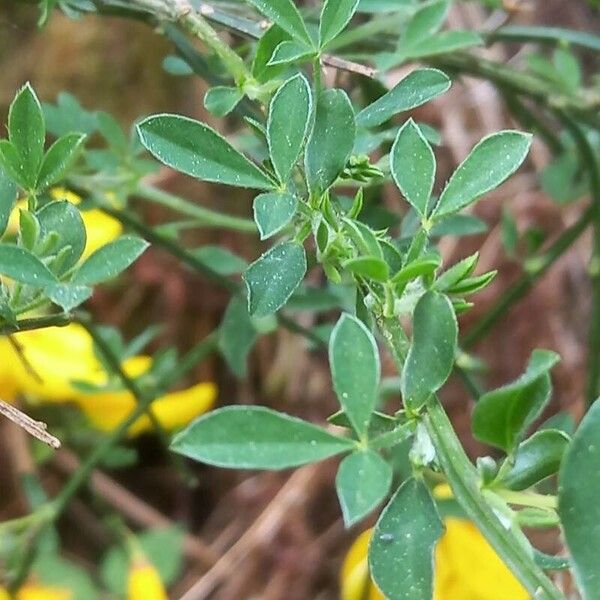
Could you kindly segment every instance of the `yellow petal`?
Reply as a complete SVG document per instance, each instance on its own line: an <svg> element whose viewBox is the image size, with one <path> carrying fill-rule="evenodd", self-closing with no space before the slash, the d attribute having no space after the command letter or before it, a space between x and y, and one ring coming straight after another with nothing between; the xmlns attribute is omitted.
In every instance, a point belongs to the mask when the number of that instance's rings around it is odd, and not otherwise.
<svg viewBox="0 0 600 600"><path fill-rule="evenodd" d="M464 519L446 518L445 523L446 530L435 549L434 600L529 600L530 596L500 559L473 523ZM343 564L341 575L342 600L364 600L364 585L369 585L368 596L369 600L385 600L368 578L368 566L367 559L368 545L372 530L367 530L358 537L350 549ZM440 494L445 497L447 490L440 489Z"/></svg>
<svg viewBox="0 0 600 600"><path fill-rule="evenodd" d="M16 595L16 600L74 600L72 592L70 590L60 587L54 587L31 584L27 584L21 588Z"/></svg>
<svg viewBox="0 0 600 600"><path fill-rule="evenodd" d="M171 393L161 397L154 401L152 405L152 410L158 421L166 431L171 431L187 424L199 415L211 408L216 398L216 386L211 383L200 383L190 388ZM114 429L134 410L136 403L131 393L125 390L116 391L82 394L76 399L77 404L87 416L93 426L104 431L110 431ZM129 435L136 435L152 429L152 425L148 416L141 416L129 429Z"/></svg>
<svg viewBox="0 0 600 600"><path fill-rule="evenodd" d="M128 576L127 595L127 600L168 600L164 587L155 568L145 561L136 560L130 569Z"/></svg>
<svg viewBox="0 0 600 600"><path fill-rule="evenodd" d="M473 523L464 519L450 518L445 520L446 531L436 548L435 600L521 600L528 600L530 596L498 556Z"/></svg>
<svg viewBox="0 0 600 600"><path fill-rule="evenodd" d="M351 547L344 561L341 576L341 600L362 600L366 597L370 600L385 600L368 577L368 561L367 559L368 547L371 536L372 530L367 530L358 537ZM365 596L366 586L368 586L368 596Z"/></svg>
<svg viewBox="0 0 600 600"><path fill-rule="evenodd" d="M102 372L100 364L94 355L92 340L83 327L76 324L71 324L65 327L54 327L18 333L14 336L21 348L26 364L5 338L0 343L0 361L4 364L0 374L0 385L5 386L9 392L17 390L39 401L62 402L71 400L76 393L70 381L75 380L96 381ZM4 369L10 374L2 376Z"/></svg>
<svg viewBox="0 0 600 600"><path fill-rule="evenodd" d="M119 237L123 231L123 226L119 221L97 209L83 210L81 214L86 229L87 237L86 245L83 254L83 258L87 258L91 254L99 248Z"/></svg>

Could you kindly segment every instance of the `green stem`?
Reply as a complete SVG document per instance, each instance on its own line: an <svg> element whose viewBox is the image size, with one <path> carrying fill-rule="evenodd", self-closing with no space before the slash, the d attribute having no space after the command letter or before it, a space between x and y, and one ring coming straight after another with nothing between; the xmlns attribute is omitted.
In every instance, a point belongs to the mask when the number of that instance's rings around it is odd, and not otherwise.
<svg viewBox="0 0 600 600"><path fill-rule="evenodd" d="M488 80L500 87L519 95L524 95L538 102L549 109L565 109L575 114L583 121L596 128L600 128L600 118L597 111L600 106L600 97L596 94L565 95L558 92L548 84L537 77L517 71L506 65L474 56L464 52L457 52L433 57L426 60L431 65Z"/></svg>
<svg viewBox="0 0 600 600"><path fill-rule="evenodd" d="M526 262L526 272L509 288L503 294L485 315L469 329L462 339L461 344L462 348L469 348L486 335L497 323L502 316L519 300L528 292L533 285L548 269L580 236L592 221L595 213L595 208L591 205L581 216L576 223L564 231L546 252Z"/></svg>
<svg viewBox="0 0 600 600"><path fill-rule="evenodd" d="M227 229L247 233L257 233L257 228L254 221L245 218L226 215L192 203L180 197L150 185L140 182L132 192L137 196L149 201L194 218L204 225L209 227Z"/></svg>
<svg viewBox="0 0 600 600"><path fill-rule="evenodd" d="M133 410L126 419L122 421L120 425L106 436L75 472L58 494L51 502L52 514L52 519L56 520L63 512L73 497L88 480L92 472L114 445L118 443L126 435L129 428L136 420L146 412L157 395L156 393L151 394L147 393L143 395ZM194 355L198 362L214 350L214 337L211 335L206 338L195 348Z"/></svg>
<svg viewBox="0 0 600 600"><path fill-rule="evenodd" d="M533 597L558 600L565 598L555 587L551 581L535 563L532 558L515 538L511 532L505 528L485 499L479 486L478 473L469 460L444 410L436 396L431 396L426 407L425 424L436 450L436 456L445 473L456 499L501 558Z"/></svg>
<svg viewBox="0 0 600 600"><path fill-rule="evenodd" d="M518 505L543 509L556 509L558 504L557 498L558 497L529 492L523 492L504 489L495 489L492 491L509 503Z"/></svg>
<svg viewBox="0 0 600 600"><path fill-rule="evenodd" d="M251 78L251 74L241 57L225 43L203 17L199 11L194 10L191 4L164 0L132 0L131 5L132 9L138 8L149 13L159 21L175 22L179 23L190 33L206 44L219 58L225 68L233 78L237 85L242 86L245 80Z"/></svg>
<svg viewBox="0 0 600 600"><path fill-rule="evenodd" d="M41 317L30 318L18 320L16 325L5 323L0 326L0 335L9 335L25 331L51 327L63 327L67 325L71 322L72 316L67 313L58 313L60 314L49 315Z"/></svg>
<svg viewBox="0 0 600 600"><path fill-rule="evenodd" d="M240 285L236 282L218 273L192 253L180 246L168 237L148 227L128 212L121 209L114 209L98 198L98 203L102 211L118 220L126 227L138 233L155 246L161 247L191 268L226 290L232 294L239 293ZM316 334L280 312L276 316L278 323L293 333L299 334L320 347L324 346L323 340Z"/></svg>
<svg viewBox="0 0 600 600"><path fill-rule="evenodd" d="M432 395L426 404L423 420L436 451L436 457L452 489L454 496L504 562L532 595L547 600L565 600L511 532L505 528L487 502L479 485L479 475L467 456L437 396ZM409 344L407 336L397 320L393 319L380 320L383 335L388 343L399 372L401 372Z"/></svg>
<svg viewBox="0 0 600 600"><path fill-rule="evenodd" d="M119 359L115 354L94 325L89 317L82 313L78 313L74 320L86 330L102 355L111 371L118 377L122 384L133 396L137 404L144 403L145 401L146 392L138 386L137 382L126 374ZM146 411L146 413L155 429L166 447L168 447L169 442L167 434L149 405ZM158 394L153 394L154 399Z"/></svg>
<svg viewBox="0 0 600 600"><path fill-rule="evenodd" d="M592 288L592 297L590 321L588 339L588 376L586 388L586 400L589 407L600 395L600 167L597 156L585 133L578 124L567 113L559 112L559 116L572 135L577 146L581 161L587 172L592 202L591 210L593 211L593 249L588 269Z"/></svg>

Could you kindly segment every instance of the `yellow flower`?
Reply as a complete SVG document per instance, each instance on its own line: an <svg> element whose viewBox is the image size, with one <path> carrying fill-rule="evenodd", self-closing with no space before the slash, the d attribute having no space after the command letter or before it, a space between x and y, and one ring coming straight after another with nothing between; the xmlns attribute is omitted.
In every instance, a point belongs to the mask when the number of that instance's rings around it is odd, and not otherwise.
<svg viewBox="0 0 600 600"><path fill-rule="evenodd" d="M6 338L0 339L0 398L11 401L19 392L32 401L55 402L73 402L81 409L96 428L106 431L114 429L134 410L136 402L130 391L122 389L86 393L77 388L72 382L79 381L98 386L107 384L107 376L94 352L92 339L82 326L75 324L60 328L56 327L17 333L15 337L26 361L21 358ZM211 383L199 383L191 388L167 394L156 399L152 405L152 409L160 424L168 431L184 426L196 417L211 408L216 398L216 386ZM133 356L123 362L123 369L130 377L137 377L147 372L152 366L152 359L148 356ZM135 435L152 428L148 416L142 416L129 429L129 435Z"/></svg>
<svg viewBox="0 0 600 600"><path fill-rule="evenodd" d="M127 600L168 600L167 595L158 573L154 567L144 558L138 555L133 560L128 573L127 592Z"/></svg>
<svg viewBox="0 0 600 600"><path fill-rule="evenodd" d="M14 600L73 600L72 592L64 588L37 585L35 584L26 584L22 587L21 587L14 597ZM0 600L13 600L6 589L0 588Z"/></svg>
<svg viewBox="0 0 600 600"><path fill-rule="evenodd" d="M437 545L435 552L434 600L528 600L530 596L500 559L476 527L469 521L457 518L446 518L445 523L445 532ZM384 600L384 596L379 592L368 577L367 553L371 530L367 530L356 539L345 559L341 574L342 600Z"/></svg>

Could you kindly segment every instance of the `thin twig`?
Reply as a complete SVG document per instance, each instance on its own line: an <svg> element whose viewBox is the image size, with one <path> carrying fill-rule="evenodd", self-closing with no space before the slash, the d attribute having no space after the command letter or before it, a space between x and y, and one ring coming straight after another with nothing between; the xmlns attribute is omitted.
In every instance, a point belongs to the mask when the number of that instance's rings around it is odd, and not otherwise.
<svg viewBox="0 0 600 600"><path fill-rule="evenodd" d="M14 406L0 399L0 413L27 432L33 437L55 449L61 448L61 443L58 438L50 434L47 430L47 424L41 421L36 421Z"/></svg>

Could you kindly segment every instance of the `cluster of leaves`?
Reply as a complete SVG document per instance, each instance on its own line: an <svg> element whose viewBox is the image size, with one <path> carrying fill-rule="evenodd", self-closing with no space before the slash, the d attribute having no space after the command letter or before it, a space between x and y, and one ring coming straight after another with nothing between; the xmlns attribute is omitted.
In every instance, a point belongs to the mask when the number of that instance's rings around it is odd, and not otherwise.
<svg viewBox="0 0 600 600"><path fill-rule="evenodd" d="M242 274L245 289L235 291L220 327L219 348L234 373L244 375L247 355L258 335L274 329L278 311L343 309L337 324L311 333L328 345L333 386L340 405L328 429L261 406L228 406L204 416L173 438L172 450L205 463L228 468L286 469L344 454L335 482L346 526L356 524L387 499L376 526L369 553L370 569L377 585L390 600L432 597L432 552L444 528L429 483L445 477L463 511L474 520L533 595L559 598L542 571L571 567L585 598L597 597L598 575L594 560L600 542L591 534L600 516L595 503L596 486L586 485L597 461L600 410L595 404L576 433L556 419L530 433L551 395L550 371L559 358L551 351L535 350L524 374L515 381L481 396L472 415L473 435L503 453L502 458L480 457L476 469L462 463L450 428L435 423L438 392L450 376L459 353L457 315L472 307L468 297L490 283L495 272L476 274L477 253L445 268L435 242L441 235L481 232L481 222L460 212L503 183L525 161L531 136L509 129L479 141L439 192L435 193L437 131L407 118L398 127L393 119L442 95L452 83L444 72L429 67L414 70L389 91L373 84L363 108L341 88L324 89L319 68L327 53L350 47L357 39L370 50L368 58L383 71L415 58L430 58L483 43L474 31L442 31L450 1L405 2L401 11L394 0L325 0L316 25L306 21L291 0L248 0L253 7L272 22L247 62L210 35L207 41L231 75L233 85L216 85L207 92L204 106L216 116L245 112L248 101L262 105L244 118L253 142L234 145L206 124L178 115L155 115L141 121L129 140L107 114L85 112L70 96L61 96L57 106L44 107L56 141L46 152L44 111L28 85L17 96L9 112L8 139L0 142L0 234L0 272L3 276L0 317L12 324L26 311L54 302L67 312L89 298L92 286L118 274L142 253L147 243L131 236L120 238L81 261L86 239L81 215L73 203L52 199L49 190L69 172L80 174L89 192L97 183L126 196L149 167L139 153L142 146L164 165L204 181L259 190L252 208L260 239L276 239L272 247L250 265L221 248L205 247L192 254L223 276ZM538 55L529 57L529 71L568 98L577 96L581 81L580 67L567 48L558 48L551 61ZM542 183L563 204L585 193L579 164L565 151L542 174ZM370 187L393 181L407 204L398 232L373 218ZM383 405L377 331L389 345L398 367L403 409L388 415ZM549 527L561 523L570 555L568 560L537 553L522 531L523 526ZM86 0L43 0L43 20L55 5L75 15L97 7ZM84 138L70 131L100 132L110 147L80 154ZM502 232L508 250L515 251L519 240L515 224L506 212ZM326 291L304 285L305 275L318 264L327 279ZM346 28L357 10L385 14L348 32ZM6 229L19 194L22 199L17 237ZM200 69L177 58L167 66L182 75ZM118 557L109 556L103 569L118 583ZM397 26L402 34L380 45L369 41ZM115 336L106 340L120 358L128 352ZM136 5L107 0L109 8L135 12ZM542 238L533 231L526 241L534 251ZM551 491L558 472L558 499L537 493ZM374 165L368 156L377 148L383 157ZM399 318L412 321L409 340ZM312 83L300 69L312 63ZM173 356L165 357L163 372L173 364ZM399 453L404 459L404 469L395 468Z"/></svg>
<svg viewBox="0 0 600 600"><path fill-rule="evenodd" d="M294 417L262 407L233 406L219 409L199 419L173 439L174 451L212 465L231 468L278 469L293 467L345 453L335 481L345 522L349 526L366 516L388 496L394 474L386 457L390 450L412 437L410 456L413 473L392 497L378 521L370 551L370 564L375 581L388 598L430 597L432 583L431 552L443 530L433 498L422 479L424 469L445 472L423 422L427 404L447 380L454 366L458 337L457 314L471 307L464 297L488 285L495 273L473 275L478 255L473 255L442 271L440 254L432 243L432 232L502 183L521 165L529 149L530 135L508 130L484 138L461 164L436 198L433 193L437 163L425 130L410 118L396 131L387 161L389 174L410 206L414 227L410 236L397 238L360 220L364 202L363 179L352 177L357 132L375 129L397 114L423 104L447 90L451 82L442 72L432 69L416 70L357 114L343 89L321 89L318 77L313 87L301 72L290 73L270 100L266 122L253 121L249 124L267 151L262 165L256 165L208 125L177 115L155 115L138 124L141 143L162 163L201 180L262 190L254 201L254 217L262 239L279 236L275 244L245 270L246 302L236 295L226 314L221 346L232 347L243 338L245 352L255 337L254 324L282 309L298 289L315 257L332 285L348 283L356 290L355 314L343 313L328 341L333 385L341 407L331 421L349 430L350 436L336 434ZM486 456L478 462L481 487L489 491L487 500L517 543L533 556L533 550L520 529L522 525L558 523L555 507L512 510L497 490L527 490L557 473L565 452L573 452L567 432L549 426L525 439L525 435L550 398L549 371L558 359L554 353L536 350L524 375L513 383L482 396L473 415L473 430L479 439L507 453L501 464ZM292 2L252 2L275 23L259 43L254 65L269 42L274 49L266 66L283 66L314 59L346 26L356 5L327 1L321 13L319 43L315 46ZM400 385L404 409L391 416L379 411L380 353L372 330L405 314L412 316L412 340L406 341ZM411 27L432 33L441 23L445 2L429 4L414 16ZM560 493L560 515L569 529L572 500ZM214 109L224 89L213 88L206 103ZM275 26L292 38L273 44ZM345 185L360 186L352 199L342 195ZM411 56L405 38L401 56ZM312 235L310 261L305 249Z"/></svg>
<svg viewBox="0 0 600 600"><path fill-rule="evenodd" d="M28 84L19 91L10 107L8 123L8 139L0 141L0 235L5 235L0 247L0 273L6 277L2 282L0 301L0 313L4 321L15 326L19 315L53 302L67 312L78 306L90 297L94 285L113 278L134 262L147 249L147 243L142 239L130 236L123 236L98 249L81 262L86 245L86 229L78 207L66 200L53 199L50 187L62 181L77 158L86 136L80 133L64 133L45 151L46 129L42 108L32 88ZM18 232L7 231L10 218L18 202Z"/></svg>

